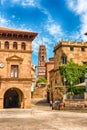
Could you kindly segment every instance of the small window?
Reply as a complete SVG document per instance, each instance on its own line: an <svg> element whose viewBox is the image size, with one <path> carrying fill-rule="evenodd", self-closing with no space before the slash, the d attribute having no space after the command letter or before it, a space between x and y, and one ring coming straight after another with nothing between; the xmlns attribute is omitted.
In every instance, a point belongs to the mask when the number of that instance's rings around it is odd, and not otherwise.
<svg viewBox="0 0 87 130"><path fill-rule="evenodd" d="M74 51L74 47L70 47L70 51Z"/></svg>
<svg viewBox="0 0 87 130"><path fill-rule="evenodd" d="M28 35L24 35L24 38L28 38Z"/></svg>
<svg viewBox="0 0 87 130"><path fill-rule="evenodd" d="M84 46L83 48L82 46L81 51L84 52L85 50Z"/></svg>
<svg viewBox="0 0 87 130"><path fill-rule="evenodd" d="M67 57L63 56L62 59L62 64L67 64Z"/></svg>
<svg viewBox="0 0 87 130"><path fill-rule="evenodd" d="M11 37L13 35L9 33L8 32L7 37Z"/></svg>
<svg viewBox="0 0 87 130"><path fill-rule="evenodd" d="M87 62L83 62L83 64L87 65Z"/></svg>
<svg viewBox="0 0 87 130"><path fill-rule="evenodd" d="M13 45L13 49L17 49L18 47L17 46L17 42L14 42Z"/></svg>
<svg viewBox="0 0 87 130"><path fill-rule="evenodd" d="M13 37L16 38L17 38L17 34L13 34Z"/></svg>
<svg viewBox="0 0 87 130"><path fill-rule="evenodd" d="M42 56L42 61L44 61L44 56Z"/></svg>
<svg viewBox="0 0 87 130"><path fill-rule="evenodd" d="M24 43L21 44L21 49L24 50L26 50L26 44Z"/></svg>
<svg viewBox="0 0 87 130"><path fill-rule="evenodd" d="M18 65L11 65L11 78L18 78Z"/></svg>
<svg viewBox="0 0 87 130"><path fill-rule="evenodd" d="M6 33L2 33L2 37L6 37Z"/></svg>
<svg viewBox="0 0 87 130"><path fill-rule="evenodd" d="M5 50L6 49L9 49L9 42L7 40L4 45Z"/></svg>
<svg viewBox="0 0 87 130"><path fill-rule="evenodd" d="M19 33L18 38L23 38L23 36L24 35L20 34Z"/></svg>

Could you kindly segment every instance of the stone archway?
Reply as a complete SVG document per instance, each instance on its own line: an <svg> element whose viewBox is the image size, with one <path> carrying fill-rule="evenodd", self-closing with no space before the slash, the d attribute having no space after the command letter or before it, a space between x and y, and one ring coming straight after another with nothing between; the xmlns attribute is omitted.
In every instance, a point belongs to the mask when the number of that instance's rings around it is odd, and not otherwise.
<svg viewBox="0 0 87 130"><path fill-rule="evenodd" d="M24 97L22 91L16 88L11 88L7 90L4 95L4 105L3 103L4 106L2 107L7 108L23 108L23 101Z"/></svg>

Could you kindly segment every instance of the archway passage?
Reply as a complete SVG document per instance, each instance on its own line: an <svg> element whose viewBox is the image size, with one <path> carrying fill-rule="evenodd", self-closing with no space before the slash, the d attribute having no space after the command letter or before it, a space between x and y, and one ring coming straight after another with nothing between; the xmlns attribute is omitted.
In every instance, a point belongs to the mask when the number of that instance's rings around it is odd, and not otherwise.
<svg viewBox="0 0 87 130"><path fill-rule="evenodd" d="M19 94L14 88L10 88L12 89L7 90L4 96L4 108L20 108L20 99Z"/></svg>

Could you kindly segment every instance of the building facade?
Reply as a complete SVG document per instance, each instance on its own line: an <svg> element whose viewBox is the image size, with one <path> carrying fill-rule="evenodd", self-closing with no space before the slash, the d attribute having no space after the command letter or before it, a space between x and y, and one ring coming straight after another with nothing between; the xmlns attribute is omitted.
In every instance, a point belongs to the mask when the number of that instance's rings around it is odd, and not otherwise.
<svg viewBox="0 0 87 130"><path fill-rule="evenodd" d="M32 79L31 70L31 66L32 60L31 62L32 52L32 42L36 36L37 34L37 33L25 31L18 30L14 29L4 28L0 28L0 108L30 108L31 106L31 91Z"/></svg>
<svg viewBox="0 0 87 130"><path fill-rule="evenodd" d="M62 79L62 78L59 71L59 66L65 64L67 64L68 60L69 62L71 58L75 63L81 64L79 65L86 64L87 64L87 42L82 42L84 41L80 42L74 41L75 42L67 41L63 41L63 40L61 41L57 44L55 45L54 50L54 70L53 68L50 72L50 85L52 89L52 92L55 86L60 86L64 84L64 79Z"/></svg>
<svg viewBox="0 0 87 130"><path fill-rule="evenodd" d="M48 63L47 61L45 65L46 67L46 76L45 76L48 82L49 85L50 81L50 77L49 73L54 67L54 57L51 58L50 57Z"/></svg>
<svg viewBox="0 0 87 130"><path fill-rule="evenodd" d="M45 65L47 56L46 52L46 48L45 45L41 44L43 45L40 45L38 55L38 78L44 77L45 78L46 69Z"/></svg>

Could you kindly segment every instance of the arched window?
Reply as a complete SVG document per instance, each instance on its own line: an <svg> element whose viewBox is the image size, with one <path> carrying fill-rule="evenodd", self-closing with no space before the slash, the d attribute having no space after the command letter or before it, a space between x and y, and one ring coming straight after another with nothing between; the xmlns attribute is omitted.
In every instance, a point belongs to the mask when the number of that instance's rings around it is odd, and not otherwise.
<svg viewBox="0 0 87 130"><path fill-rule="evenodd" d="M42 56L42 61L44 61L44 56Z"/></svg>
<svg viewBox="0 0 87 130"><path fill-rule="evenodd" d="M6 49L9 49L9 42L7 40L4 45L5 50Z"/></svg>
<svg viewBox="0 0 87 130"><path fill-rule="evenodd" d="M21 44L21 49L24 50L26 50L26 44L24 43Z"/></svg>
<svg viewBox="0 0 87 130"><path fill-rule="evenodd" d="M18 48L17 43L18 42L14 42L13 45L13 49L17 49Z"/></svg>

